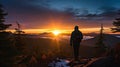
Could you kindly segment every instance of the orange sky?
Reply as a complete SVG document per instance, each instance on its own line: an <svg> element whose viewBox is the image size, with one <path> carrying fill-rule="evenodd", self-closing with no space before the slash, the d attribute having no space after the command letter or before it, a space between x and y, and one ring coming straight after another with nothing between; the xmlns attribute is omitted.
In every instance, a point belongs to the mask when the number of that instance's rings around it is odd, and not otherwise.
<svg viewBox="0 0 120 67"><path fill-rule="evenodd" d="M95 25L97 26L93 27L95 26L89 27L89 25L86 26L87 25L83 25L74 21L73 20L74 24L72 23L68 24L67 22L66 24L64 20L61 20L50 18L49 23L45 25L41 28L41 26L36 28L27 28L24 24L24 23L21 24L20 22L21 28L25 33L46 33L44 32L49 33L50 33L55 30L58 30L62 33L70 33L74 30L74 26L78 25L79 26L79 30L80 30L84 33L94 33L92 32L97 33L99 33L100 29L100 25L102 24L99 23ZM110 28L112 27L104 26L103 24L104 28L104 32L107 33L111 33ZM14 23L11 29L13 29L9 31L11 31L14 32L15 30L12 30L17 27L16 23L15 25ZM91 23L90 25L91 26Z"/></svg>
<svg viewBox="0 0 120 67"><path fill-rule="evenodd" d="M103 1L101 0L95 0L95 1L88 0L84 1L80 0L73 1L75 0L66 0L68 1L62 0L51 0L50 2L46 2L46 0L0 0L4 7L3 8L5 7L4 11L9 13L8 14L6 17L6 24L12 24L11 28L9 29L12 29L13 32L15 27L16 28L17 27L16 22L17 21L21 26L22 30L26 32L27 33L37 33L50 32L54 30L59 30L63 33L68 33L72 32L75 25L79 25L80 29L83 33L86 33L99 32L100 28L100 25L102 22L105 28L104 32L106 33L110 33L111 32L110 29L113 25L113 21L115 21L115 18L119 17L118 13L120 9L119 6L119 4L120 2L114 0L110 0L109 2L105 0L103 4ZM116 6L114 5L113 4L113 3L117 5ZM112 5L109 5L110 4Z"/></svg>
<svg viewBox="0 0 120 67"><path fill-rule="evenodd" d="M69 28L71 29L64 29L55 27L57 28L52 28L52 26L50 30L50 28L48 29L24 29L22 30L26 33L46 33L44 32L49 33L55 30L59 30L61 34L62 33L70 33L75 29ZM91 32L99 33L100 29L101 28L81 28L83 29L78 29L80 30L84 33L93 33ZM104 28L104 32L107 33L111 33L110 28ZM8 30L14 32L16 30Z"/></svg>

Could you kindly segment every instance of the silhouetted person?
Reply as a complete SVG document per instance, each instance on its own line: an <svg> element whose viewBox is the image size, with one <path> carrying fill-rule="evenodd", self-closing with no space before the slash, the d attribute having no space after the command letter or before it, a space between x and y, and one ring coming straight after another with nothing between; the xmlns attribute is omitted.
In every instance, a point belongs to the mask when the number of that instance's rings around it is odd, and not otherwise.
<svg viewBox="0 0 120 67"><path fill-rule="evenodd" d="M78 60L79 53L79 49L80 43L83 38L83 33L82 35L81 30L80 32L78 26L75 26L74 30L71 35L70 41L70 45L73 46L74 52L74 59L77 60Z"/></svg>

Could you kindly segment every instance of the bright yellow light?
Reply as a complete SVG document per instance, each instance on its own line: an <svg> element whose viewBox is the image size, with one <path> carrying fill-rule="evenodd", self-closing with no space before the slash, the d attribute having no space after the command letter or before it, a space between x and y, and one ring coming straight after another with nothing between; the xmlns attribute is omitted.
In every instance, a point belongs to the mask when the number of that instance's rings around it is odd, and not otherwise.
<svg viewBox="0 0 120 67"><path fill-rule="evenodd" d="M54 30L52 33L56 36L60 34L60 31L58 30Z"/></svg>

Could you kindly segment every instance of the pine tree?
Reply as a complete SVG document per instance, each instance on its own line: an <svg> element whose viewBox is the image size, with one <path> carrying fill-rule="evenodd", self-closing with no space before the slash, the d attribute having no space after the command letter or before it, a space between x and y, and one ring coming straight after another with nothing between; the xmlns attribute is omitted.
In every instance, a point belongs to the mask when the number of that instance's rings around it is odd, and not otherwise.
<svg viewBox="0 0 120 67"><path fill-rule="evenodd" d="M116 18L114 22L113 20L113 25L116 27L112 28L111 29L113 33L118 32L120 32L120 18Z"/></svg>
<svg viewBox="0 0 120 67"><path fill-rule="evenodd" d="M22 34L26 32L22 31L21 26L18 22L16 22L17 26L17 28L15 28L15 34L21 35Z"/></svg>
<svg viewBox="0 0 120 67"><path fill-rule="evenodd" d="M103 26L103 24L101 24L101 28L100 33L98 37L98 39L96 43L97 53L99 55L105 52L107 47L105 45L103 42L104 38L103 29L104 31Z"/></svg>
<svg viewBox="0 0 120 67"><path fill-rule="evenodd" d="M6 24L2 23L5 22L5 16L8 14L4 12L2 5L0 5L0 31L3 31L7 29L7 27L8 29L10 25L11 27L11 24Z"/></svg>
<svg viewBox="0 0 120 67"><path fill-rule="evenodd" d="M2 7L2 5L0 5L0 67L13 67L16 61L15 62L15 58L18 54L17 50L15 46L14 35L10 32L4 31L10 26L12 25L10 24L6 24L2 23L5 22L5 18L4 18L7 14L8 13L4 13L4 11Z"/></svg>

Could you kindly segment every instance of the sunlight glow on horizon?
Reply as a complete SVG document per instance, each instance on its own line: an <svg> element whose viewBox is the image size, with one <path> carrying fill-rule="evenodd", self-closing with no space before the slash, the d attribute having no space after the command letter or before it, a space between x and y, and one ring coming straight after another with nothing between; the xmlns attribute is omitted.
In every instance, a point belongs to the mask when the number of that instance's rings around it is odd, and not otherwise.
<svg viewBox="0 0 120 67"><path fill-rule="evenodd" d="M55 35L67 33L69 34L75 29L23 29L24 32L27 33L35 34L40 33L53 33ZM84 33L93 33L91 32L99 33L100 29L101 28L80 28L79 30L83 32ZM104 27L104 32L106 33L110 33L110 31L111 33L110 28ZM10 30L6 30L8 31L15 32L15 30L11 29Z"/></svg>
<svg viewBox="0 0 120 67"><path fill-rule="evenodd" d="M56 36L60 34L61 32L59 30L55 30L51 32Z"/></svg>

